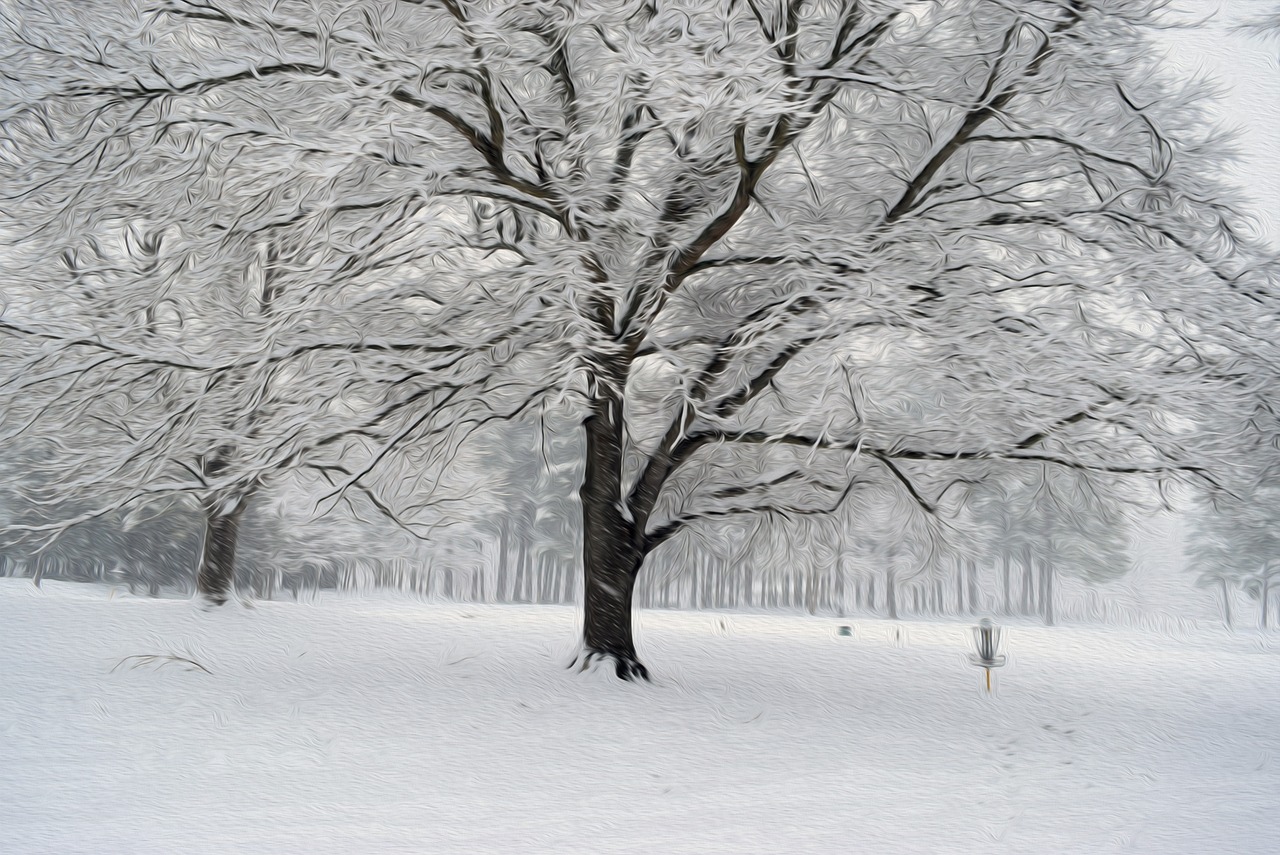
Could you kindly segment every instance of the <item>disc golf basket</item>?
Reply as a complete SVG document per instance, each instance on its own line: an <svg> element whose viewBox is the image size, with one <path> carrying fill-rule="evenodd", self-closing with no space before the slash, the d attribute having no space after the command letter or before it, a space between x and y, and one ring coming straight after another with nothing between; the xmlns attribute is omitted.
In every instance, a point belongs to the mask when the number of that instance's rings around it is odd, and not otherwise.
<svg viewBox="0 0 1280 855"><path fill-rule="evenodd" d="M970 655L970 661L976 666L984 668L987 692L991 692L991 669L1003 666L1007 658L999 653L1002 630L994 625L990 619L984 618L973 629L976 653Z"/></svg>

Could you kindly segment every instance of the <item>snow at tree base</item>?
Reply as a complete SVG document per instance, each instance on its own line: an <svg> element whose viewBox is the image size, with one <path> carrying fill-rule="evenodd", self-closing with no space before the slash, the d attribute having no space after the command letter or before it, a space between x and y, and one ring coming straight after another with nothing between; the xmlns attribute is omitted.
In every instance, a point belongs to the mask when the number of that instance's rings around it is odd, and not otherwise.
<svg viewBox="0 0 1280 855"><path fill-rule="evenodd" d="M974 853L1114 853L1255 855L1272 851L1280 832L1280 636L1251 633L1162 633L1087 627L1047 629L1021 623L1006 629L1007 666L996 671L990 697L967 655L972 649L968 624L853 620L850 638L826 618L645 611L638 619L638 643L656 678L642 685L569 669L579 628L571 608L427 604L398 596L323 595L311 604L265 602L206 613L188 601L136 598L96 586L0 579L0 676L0 820L6 853L167 855L409 853Z"/></svg>

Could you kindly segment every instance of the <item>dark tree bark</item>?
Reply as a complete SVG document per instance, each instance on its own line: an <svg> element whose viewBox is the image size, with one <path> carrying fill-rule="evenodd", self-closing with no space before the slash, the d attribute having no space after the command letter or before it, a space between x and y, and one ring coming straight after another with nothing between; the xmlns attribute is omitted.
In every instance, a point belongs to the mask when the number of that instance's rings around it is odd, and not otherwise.
<svg viewBox="0 0 1280 855"><path fill-rule="evenodd" d="M252 496L252 491L246 491L228 499L207 501L202 504L204 519L204 533L197 575L197 592L213 605L221 605L225 603L233 587L236 564L236 554L241 523L246 509Z"/></svg>
<svg viewBox="0 0 1280 855"><path fill-rule="evenodd" d="M620 397L613 389L601 388L584 423L586 438L585 470L581 493L584 545L584 633L583 668L597 658L613 659L617 675L624 679L649 679L647 670L637 659L632 630L632 611L635 586L645 555L645 545L637 535L636 522L624 516L622 488L623 409Z"/></svg>

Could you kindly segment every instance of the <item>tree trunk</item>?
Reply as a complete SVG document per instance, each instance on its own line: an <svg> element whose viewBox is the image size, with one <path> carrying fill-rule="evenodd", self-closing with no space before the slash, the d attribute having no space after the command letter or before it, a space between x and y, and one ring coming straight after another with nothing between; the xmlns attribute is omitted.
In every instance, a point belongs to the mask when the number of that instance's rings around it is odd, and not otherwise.
<svg viewBox="0 0 1280 855"><path fill-rule="evenodd" d="M1011 555L1005 554L1002 561L1003 595L1003 613L1007 616L1012 614L1012 600Z"/></svg>
<svg viewBox="0 0 1280 855"><path fill-rule="evenodd" d="M886 569L885 586L885 605L888 618L894 620L899 618L896 595L895 572L893 568Z"/></svg>
<svg viewBox="0 0 1280 855"><path fill-rule="evenodd" d="M1029 547L1023 547L1021 612L1024 615L1030 615L1035 613L1035 591L1033 557Z"/></svg>
<svg viewBox="0 0 1280 855"><path fill-rule="evenodd" d="M204 518L204 532L197 576L197 592L213 605L221 605L225 603L234 584L236 553L241 522L252 495L252 491L247 491L222 500L212 500L202 503Z"/></svg>
<svg viewBox="0 0 1280 855"><path fill-rule="evenodd" d="M1022 590L1021 615L1033 615L1038 611L1037 607L1034 577L1034 568L1029 564L1024 564L1022 568Z"/></svg>
<svg viewBox="0 0 1280 855"><path fill-rule="evenodd" d="M523 532L517 532L516 538L515 585L514 602L524 604L533 602L532 587L532 575L528 545Z"/></svg>
<svg viewBox="0 0 1280 855"><path fill-rule="evenodd" d="M832 587L833 608L838 617L845 617L847 605L847 582L844 572L843 562L842 558L837 560Z"/></svg>
<svg viewBox="0 0 1280 855"><path fill-rule="evenodd" d="M978 569L976 561L967 562L968 580L968 613L971 615L977 614L979 610L979 594Z"/></svg>
<svg viewBox="0 0 1280 855"><path fill-rule="evenodd" d="M702 598L703 594L702 575L703 577L703 567L701 556L695 555L690 563L691 597L690 595L691 608L694 610L702 610L705 606Z"/></svg>
<svg viewBox="0 0 1280 855"><path fill-rule="evenodd" d="M1044 561L1041 565L1041 594L1043 621L1046 626L1054 626L1055 622L1054 599L1054 569L1051 563Z"/></svg>
<svg viewBox="0 0 1280 855"><path fill-rule="evenodd" d="M1222 596L1224 619L1224 623L1228 630L1232 628L1231 598L1226 578L1219 579Z"/></svg>
<svg viewBox="0 0 1280 855"><path fill-rule="evenodd" d="M1260 581L1260 627L1263 631L1268 629L1269 617L1268 609L1269 607L1270 585L1270 580L1268 576L1263 576Z"/></svg>
<svg viewBox="0 0 1280 855"><path fill-rule="evenodd" d="M584 609L583 668L596 658L613 659L618 677L625 679L648 679L647 669L637 660L632 629L632 608L635 585L644 559L644 550L637 541L634 523L622 515L622 403L617 393L602 384L584 425L586 438L584 479L580 493L583 518Z"/></svg>
<svg viewBox="0 0 1280 855"><path fill-rule="evenodd" d="M504 510L499 522L496 570L496 595L495 600L500 603L512 601L514 597L509 595L511 538L511 527L510 516Z"/></svg>

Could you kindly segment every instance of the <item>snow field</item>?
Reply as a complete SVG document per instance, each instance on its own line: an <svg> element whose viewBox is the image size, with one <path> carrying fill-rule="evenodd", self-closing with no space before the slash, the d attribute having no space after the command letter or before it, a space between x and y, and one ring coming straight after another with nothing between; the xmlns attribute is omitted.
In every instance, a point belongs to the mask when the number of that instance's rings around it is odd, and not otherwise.
<svg viewBox="0 0 1280 855"><path fill-rule="evenodd" d="M762 615L644 612L637 623L641 656L656 676L653 685L621 684L605 672L570 672L578 634L571 608L431 604L393 596L323 596L308 604L268 602L207 612L188 600L143 600L91 586L2 579L0 591L0 853L75 853L820 853L1262 853L1275 851L1280 834L1280 641L1254 633L1165 635L1137 630L1011 626L993 696L982 691L982 671L968 664L969 626ZM841 623L854 626L853 638L836 635Z"/></svg>

